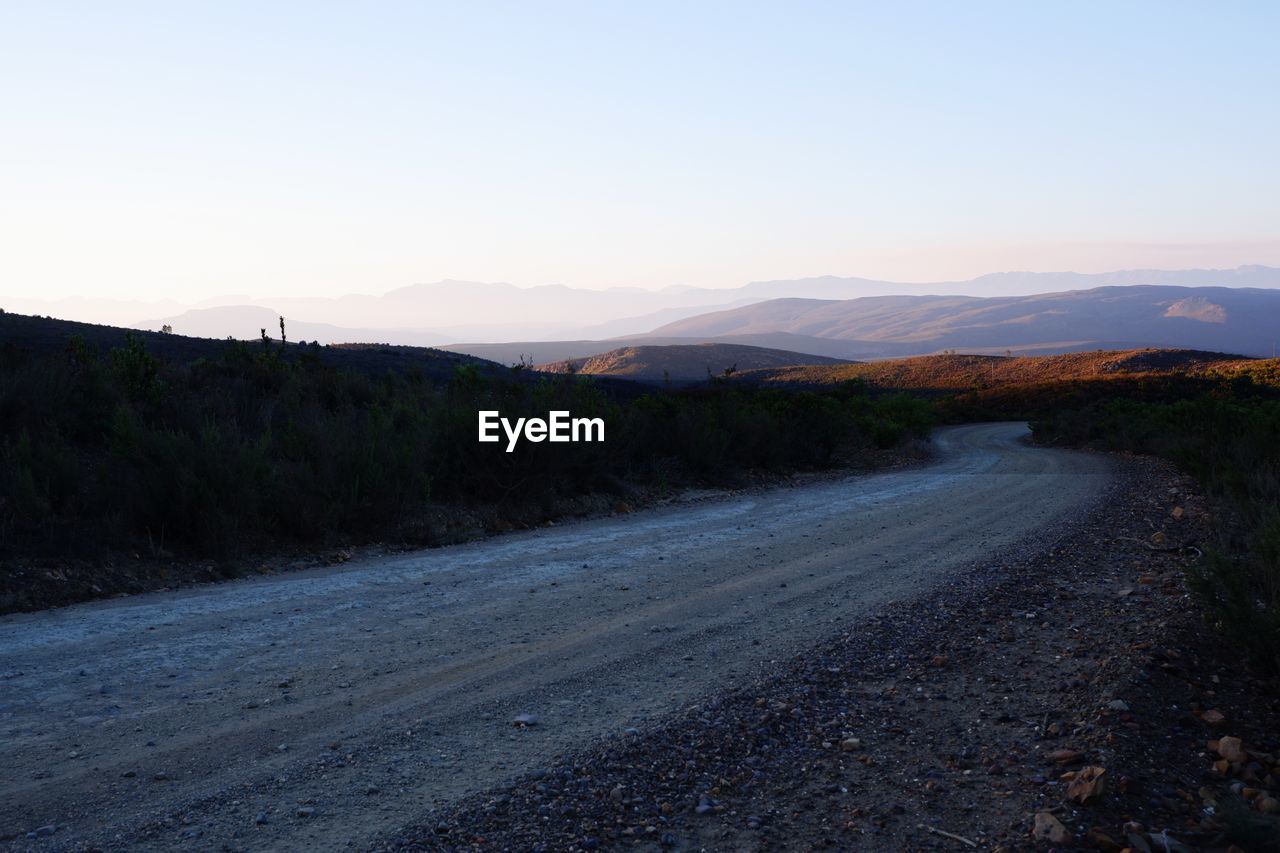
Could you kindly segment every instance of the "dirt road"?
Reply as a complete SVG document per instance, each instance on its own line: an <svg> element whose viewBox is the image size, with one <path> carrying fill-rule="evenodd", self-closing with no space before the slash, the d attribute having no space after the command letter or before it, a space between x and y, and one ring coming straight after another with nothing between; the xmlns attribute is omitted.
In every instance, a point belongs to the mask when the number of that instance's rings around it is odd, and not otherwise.
<svg viewBox="0 0 1280 853"><path fill-rule="evenodd" d="M886 601L910 596L967 564L1074 513L1098 495L1110 476L1102 457L1026 446L1022 424L989 424L938 431L935 462L913 469L649 511L314 571L0 619L0 836L18 849L53 849L93 844L109 849L361 849L440 803L528 772L562 751L601 737L627 737L647 719L742 681L772 660L795 654ZM532 727L511 724L521 714L537 715Z"/></svg>

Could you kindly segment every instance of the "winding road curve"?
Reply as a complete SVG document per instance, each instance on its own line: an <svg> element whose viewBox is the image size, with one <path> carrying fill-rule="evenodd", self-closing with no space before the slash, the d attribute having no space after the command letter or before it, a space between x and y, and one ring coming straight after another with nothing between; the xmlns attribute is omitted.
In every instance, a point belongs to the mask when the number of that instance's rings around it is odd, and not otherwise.
<svg viewBox="0 0 1280 853"><path fill-rule="evenodd" d="M17 849L58 849L95 844L107 849L362 849L440 803L526 773L563 751L601 737L627 737L626 729L736 683L850 625L884 601L912 595L959 568L1077 512L1100 494L1111 475L1102 457L1027 446L1022 424L984 424L937 431L933 462L909 469L662 508L342 566L0 618L0 841ZM537 726L514 727L512 718L536 713Z"/></svg>

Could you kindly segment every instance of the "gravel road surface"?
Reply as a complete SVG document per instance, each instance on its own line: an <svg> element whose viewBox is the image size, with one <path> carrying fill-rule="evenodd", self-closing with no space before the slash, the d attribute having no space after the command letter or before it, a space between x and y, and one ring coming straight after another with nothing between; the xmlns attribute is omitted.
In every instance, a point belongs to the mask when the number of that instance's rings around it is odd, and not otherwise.
<svg viewBox="0 0 1280 853"><path fill-rule="evenodd" d="M440 804L532 771L567 749L644 727L646 721L734 685L842 630L887 601L909 598L952 571L1082 510L1111 477L1104 457L1027 446L1025 424L986 424L938 430L932 463L909 469L663 508L317 570L0 618L0 839L16 849L364 849Z"/></svg>

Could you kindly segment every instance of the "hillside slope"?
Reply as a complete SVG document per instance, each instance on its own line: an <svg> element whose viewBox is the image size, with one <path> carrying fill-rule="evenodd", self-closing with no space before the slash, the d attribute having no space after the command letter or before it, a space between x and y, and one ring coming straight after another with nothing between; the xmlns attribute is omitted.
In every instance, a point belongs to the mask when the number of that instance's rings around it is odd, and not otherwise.
<svg viewBox="0 0 1280 853"><path fill-rule="evenodd" d="M1271 355L1280 334L1280 290L1246 288L1154 286L1105 287L1031 296L982 298L966 296L889 296L842 300L778 299L683 320L656 328L653 335L700 337L786 332L792 334L884 344L886 356L901 354L900 346L911 345L919 354L958 348L974 351L1051 350L1062 352L1101 347L1114 349L1151 346L1239 352L1257 356Z"/></svg>
<svg viewBox="0 0 1280 853"><path fill-rule="evenodd" d="M1246 359L1235 355L1190 350L1148 349L1123 351L1102 351L1044 356L1001 356L950 354L837 365L792 366L744 371L738 379L768 384L827 386L858 380L875 387L920 390L964 390L980 386L1025 385L1057 381L1079 381L1162 376L1229 376L1247 374L1273 382L1280 377L1280 359Z"/></svg>
<svg viewBox="0 0 1280 853"><path fill-rule="evenodd" d="M467 354L508 365L519 363L549 364L566 360L583 359L627 347L686 345L717 343L788 351L805 356L805 363L813 363L813 355L841 361L880 357L917 355L913 345L857 342L779 332L758 335L670 336L627 336L602 340L516 341L504 343L463 343L446 345L440 349Z"/></svg>
<svg viewBox="0 0 1280 853"><path fill-rule="evenodd" d="M0 348L11 353L45 354L65 351L73 337L100 354L125 346L128 334L142 340L150 353L179 364L202 359L219 359L236 346L258 347L256 343L133 330L112 326L0 312ZM472 365L484 372L507 372L503 367L490 361L466 354L423 347L386 345L374 342L323 346L298 344L292 341L292 324L285 324L291 341L283 348L287 357L294 357L306 354L317 358L326 365L378 374L390 370L416 369L431 378L448 379L459 365ZM274 345L278 345L279 326L274 324L266 330Z"/></svg>
<svg viewBox="0 0 1280 853"><path fill-rule="evenodd" d="M580 374L613 376L646 381L697 381L706 379L708 375L719 375L747 370L784 367L794 365L838 365L848 363L843 360L789 351L752 346L717 343L623 347L595 356L566 360L537 367L548 372L575 372Z"/></svg>

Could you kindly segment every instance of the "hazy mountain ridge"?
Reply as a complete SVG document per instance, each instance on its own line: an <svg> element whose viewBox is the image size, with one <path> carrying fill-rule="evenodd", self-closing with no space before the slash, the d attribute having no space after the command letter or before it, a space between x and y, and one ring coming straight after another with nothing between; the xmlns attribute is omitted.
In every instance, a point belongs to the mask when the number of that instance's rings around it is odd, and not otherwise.
<svg viewBox="0 0 1280 853"><path fill-rule="evenodd" d="M654 335L693 337L776 333L914 346L918 354L948 349L990 350L1053 346L1067 350L1129 342L1133 345L1237 352L1258 356L1269 355L1280 336L1280 291L1256 288L1201 287L1130 285L1016 297L917 296L873 297L850 300L779 299L677 321L654 330Z"/></svg>
<svg viewBox="0 0 1280 853"><path fill-rule="evenodd" d="M350 294L338 297L320 297L224 295L186 305L170 300L153 302L78 298L51 300L8 297L0 307L16 312L149 329L168 323L175 331L221 337L253 338L258 328L248 310L267 310L292 322L336 326L344 333L406 345L441 344L464 340L532 340L600 338L647 333L662 325L731 306L784 298L840 300L869 297L967 296L977 292L1009 296L1120 285L1164 285L1280 288L1280 269L1262 266L1244 266L1227 270L1129 270L1101 273L1048 272L999 272L964 281L915 283L832 276L752 282L736 288L669 287L658 290L625 287L592 289L553 285L522 287L513 284L450 280L401 287L380 295ZM229 312L215 316L225 325L210 325L210 316L191 312L238 307L246 312L243 318ZM306 337L332 343L321 330Z"/></svg>

